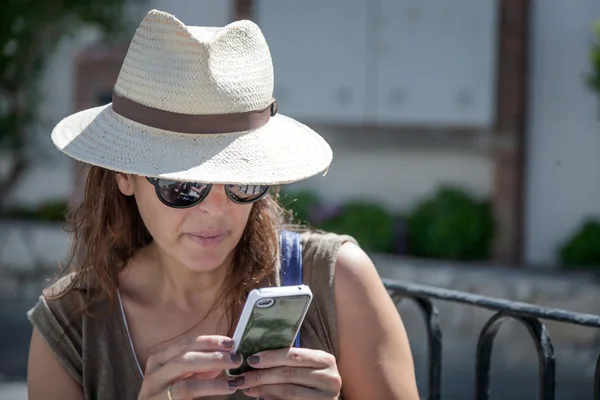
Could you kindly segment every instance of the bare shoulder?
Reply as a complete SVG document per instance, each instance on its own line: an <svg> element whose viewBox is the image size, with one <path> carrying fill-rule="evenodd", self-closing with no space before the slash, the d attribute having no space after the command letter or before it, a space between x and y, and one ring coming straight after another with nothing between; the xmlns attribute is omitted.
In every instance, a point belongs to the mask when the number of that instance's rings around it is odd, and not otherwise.
<svg viewBox="0 0 600 400"><path fill-rule="evenodd" d="M343 394L345 399L382 398L393 400L414 400L418 399L412 354L404 326L396 308L388 294L370 257L356 243L346 242L340 247L337 256L334 284L339 345L338 367L343 381Z"/></svg>
<svg viewBox="0 0 600 400"><path fill-rule="evenodd" d="M340 247L337 255L335 272L334 285L336 296L350 297L354 294L369 297L375 297L378 301L377 305L390 305L391 301L372 260L355 242L345 242ZM356 307L367 309L371 306L369 303L362 303L353 301L359 304L352 304ZM345 303L340 303L340 306L343 311Z"/></svg>
<svg viewBox="0 0 600 400"><path fill-rule="evenodd" d="M347 275L353 276L356 278L361 276L364 277L375 274L377 275L377 280L380 281L374 265L371 259L362 248L359 247L356 243L347 241L340 246L337 256L336 265L336 277L339 270L340 276L343 277Z"/></svg>

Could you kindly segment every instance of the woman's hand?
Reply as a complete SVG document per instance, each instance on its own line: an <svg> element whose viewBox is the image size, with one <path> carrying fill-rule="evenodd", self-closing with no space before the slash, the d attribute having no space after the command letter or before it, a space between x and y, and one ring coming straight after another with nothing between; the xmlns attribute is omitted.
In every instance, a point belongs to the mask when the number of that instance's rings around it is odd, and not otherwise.
<svg viewBox="0 0 600 400"><path fill-rule="evenodd" d="M240 375L245 378L245 382L240 382L239 388L249 396L264 398L270 400L310 400L314 399L325 400L337 399L340 393L342 381L337 368L335 357L323 351L301 348L292 348L290 349L264 351L248 358L248 363L255 369Z"/></svg>
<svg viewBox="0 0 600 400"><path fill-rule="evenodd" d="M219 377L224 369L237 368L242 364L241 356L230 353L233 347L233 342L228 336L203 336L183 339L150 356L147 362L144 378L138 400L167 400L169 388L172 400L185 400L214 395L230 394L234 392L239 381L223 376Z"/></svg>

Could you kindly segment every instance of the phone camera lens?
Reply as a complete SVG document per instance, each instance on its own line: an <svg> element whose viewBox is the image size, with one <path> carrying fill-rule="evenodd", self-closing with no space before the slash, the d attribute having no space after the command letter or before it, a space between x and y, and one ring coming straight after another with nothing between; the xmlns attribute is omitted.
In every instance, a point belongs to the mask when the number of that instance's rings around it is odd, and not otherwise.
<svg viewBox="0 0 600 400"><path fill-rule="evenodd" d="M272 306L275 302L275 300L271 298L267 299L263 299L259 300L256 304L257 307L262 308L268 308Z"/></svg>

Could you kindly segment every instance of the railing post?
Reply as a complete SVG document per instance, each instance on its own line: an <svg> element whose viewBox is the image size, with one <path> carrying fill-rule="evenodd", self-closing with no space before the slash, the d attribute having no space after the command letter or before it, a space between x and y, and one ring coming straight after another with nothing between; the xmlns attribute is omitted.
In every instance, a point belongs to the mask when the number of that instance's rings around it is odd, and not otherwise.
<svg viewBox="0 0 600 400"><path fill-rule="evenodd" d="M442 336L441 323L437 307L428 299L424 297L413 296L408 297L417 304L424 315L427 334L428 336L428 389L427 400L441 400L441 395L442 358ZM397 305L405 298L397 293L390 291L389 292L395 305Z"/></svg>
<svg viewBox="0 0 600 400"><path fill-rule="evenodd" d="M416 298L415 301L419 306L425 315L428 338L428 400L440 400L441 396L442 357L442 339L441 322L439 316L439 312L436 306L429 300L425 298Z"/></svg>
<svg viewBox="0 0 600 400"><path fill-rule="evenodd" d="M599 356L596 365L595 371L594 388L594 395L593 399L596 400L600 400L600 354Z"/></svg>
<svg viewBox="0 0 600 400"><path fill-rule="evenodd" d="M544 324L536 318L508 314L503 312L499 312L492 317L485 325L480 334L477 347L476 364L475 400L489 400L490 389L489 389L491 358L493 343L497 333L502 323L510 318L517 320L526 326L535 343L538 354L539 368L539 400L554 400L555 388L555 361L553 348L549 334Z"/></svg>

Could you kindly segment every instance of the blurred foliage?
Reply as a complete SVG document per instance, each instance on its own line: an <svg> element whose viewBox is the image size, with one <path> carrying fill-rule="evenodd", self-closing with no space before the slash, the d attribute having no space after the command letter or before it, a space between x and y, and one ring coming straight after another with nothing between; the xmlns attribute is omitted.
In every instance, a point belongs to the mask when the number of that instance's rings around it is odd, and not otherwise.
<svg viewBox="0 0 600 400"><path fill-rule="evenodd" d="M590 60L591 64L591 71L587 78L587 82L589 86L595 93L600 101L600 20L598 20L595 25L594 28L595 39L590 50L589 55Z"/></svg>
<svg viewBox="0 0 600 400"><path fill-rule="evenodd" d="M393 215L387 209L380 205L367 202L350 202L342 206L338 214L320 224L319 228L329 232L341 234L347 234L355 238L363 249L368 252L377 252L388 253L392 251L394 246L395 230Z"/></svg>
<svg viewBox="0 0 600 400"><path fill-rule="evenodd" d="M37 207L32 207L18 206L12 207L6 210L5 215L6 217L24 220L50 222L65 222L68 206L67 202L60 200L52 200L44 203Z"/></svg>
<svg viewBox="0 0 600 400"><path fill-rule="evenodd" d="M408 252L413 256L467 261L488 259L490 255L492 242L494 235L494 222L490 203L478 201L465 192L458 188L450 187L442 187L431 198L427 198L417 205L407 218Z"/></svg>
<svg viewBox="0 0 600 400"><path fill-rule="evenodd" d="M595 219L589 219L583 223L579 229L569 238L565 242L559 249L559 258L562 266L569 268L595 268L600 267L600 222Z"/></svg>
<svg viewBox="0 0 600 400"><path fill-rule="evenodd" d="M494 226L491 206L486 202L478 201L460 189L451 187L443 187L431 198L425 199L406 216L396 215L381 205L367 201L351 201L338 205L324 204L317 195L309 191L283 192L280 197L282 205L294 213L295 221L325 231L353 236L367 252L374 252L404 254L420 257L461 260L480 260L489 258L494 234Z"/></svg>
<svg viewBox="0 0 600 400"><path fill-rule="evenodd" d="M97 27L101 33L114 38L125 30L126 24L124 16L125 5L129 0L46 0L42 2L31 0L3 0L0 13L0 151L9 156L10 163L8 171L0 178L0 212L9 191L26 172L30 164L26 151L29 130L35 121L40 95L38 87L40 76L49 59L56 51L61 40L78 32L84 26Z"/></svg>
<svg viewBox="0 0 600 400"><path fill-rule="evenodd" d="M377 204L361 201L354 201L343 204L326 204L313 192L309 190L292 191L282 190L280 196L280 204L293 213L293 222L302 225L334 233L350 235L360 242L361 247L367 251L387 253L393 251L394 247L395 232L394 219L391 213L383 207Z"/></svg>
<svg viewBox="0 0 600 400"><path fill-rule="evenodd" d="M294 223L305 225L310 225L314 223L314 219L312 215L322 204L321 199L311 191L305 190L294 192L289 192L286 190L281 190L279 197L279 200L283 207L290 211L292 215Z"/></svg>

